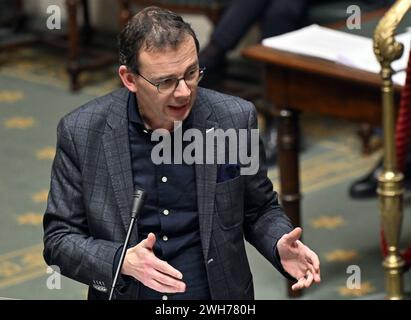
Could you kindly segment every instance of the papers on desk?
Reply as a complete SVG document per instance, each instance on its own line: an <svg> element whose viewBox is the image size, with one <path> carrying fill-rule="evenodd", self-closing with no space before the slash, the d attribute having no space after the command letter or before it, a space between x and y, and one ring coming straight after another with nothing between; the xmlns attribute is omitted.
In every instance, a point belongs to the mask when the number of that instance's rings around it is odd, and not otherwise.
<svg viewBox="0 0 411 320"><path fill-rule="evenodd" d="M332 29L319 26L314 24L310 26L285 34L269 38L263 40L262 45L280 50L321 58L345 65L374 73L379 73L380 69L380 65L374 55L372 39ZM393 79L394 82L401 85L405 84L405 70L407 65L410 47L411 37L411 33L404 33L396 36L396 40L404 44L404 52L401 58L393 62L392 66L395 72Z"/></svg>

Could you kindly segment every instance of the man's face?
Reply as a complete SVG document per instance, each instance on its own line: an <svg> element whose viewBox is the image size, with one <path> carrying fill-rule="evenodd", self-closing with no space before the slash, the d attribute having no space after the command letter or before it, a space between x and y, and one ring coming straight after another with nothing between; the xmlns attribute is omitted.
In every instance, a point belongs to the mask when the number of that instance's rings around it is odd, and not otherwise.
<svg viewBox="0 0 411 320"><path fill-rule="evenodd" d="M189 36L175 48L169 47L160 51L141 51L138 58L140 68L139 72L142 76L136 75L135 84L136 95L140 113L143 119L144 123L152 129L164 128L171 131L175 121L182 121L187 118L191 110L195 100L197 92L197 83L188 86L184 80L179 81L177 88L169 93L164 93L158 92L157 88L144 79L145 78L154 83L158 83L167 79L174 78L180 78L198 71L198 63L197 52L194 39Z"/></svg>

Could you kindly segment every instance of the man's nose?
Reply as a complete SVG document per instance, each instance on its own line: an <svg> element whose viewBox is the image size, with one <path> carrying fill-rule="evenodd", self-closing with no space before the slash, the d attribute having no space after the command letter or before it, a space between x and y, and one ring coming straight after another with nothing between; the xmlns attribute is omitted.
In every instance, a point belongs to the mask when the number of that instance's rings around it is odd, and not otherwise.
<svg viewBox="0 0 411 320"><path fill-rule="evenodd" d="M191 94L191 90L190 89L187 85L184 79L181 79L178 84L174 92L174 94L176 97L187 96Z"/></svg>

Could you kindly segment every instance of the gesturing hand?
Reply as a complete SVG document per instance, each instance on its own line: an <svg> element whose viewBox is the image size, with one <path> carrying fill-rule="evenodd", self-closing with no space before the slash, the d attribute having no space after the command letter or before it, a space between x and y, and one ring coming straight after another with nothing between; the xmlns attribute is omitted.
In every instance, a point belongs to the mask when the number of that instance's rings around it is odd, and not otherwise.
<svg viewBox="0 0 411 320"><path fill-rule="evenodd" d="M277 243L277 247L284 270L297 279L297 283L292 286L292 290L298 290L303 288L307 288L311 285L313 281L317 283L321 281L320 276L320 264L318 256L310 249L299 240L302 233L302 229L298 227L289 233L282 236Z"/></svg>
<svg viewBox="0 0 411 320"><path fill-rule="evenodd" d="M161 293L169 293L184 292L186 288L185 282L181 281L183 276L181 273L166 262L157 258L153 252L153 248L156 241L156 236L151 232L147 237L134 247L127 250L123 266L121 272L123 274L131 276L138 280L146 286Z"/></svg>

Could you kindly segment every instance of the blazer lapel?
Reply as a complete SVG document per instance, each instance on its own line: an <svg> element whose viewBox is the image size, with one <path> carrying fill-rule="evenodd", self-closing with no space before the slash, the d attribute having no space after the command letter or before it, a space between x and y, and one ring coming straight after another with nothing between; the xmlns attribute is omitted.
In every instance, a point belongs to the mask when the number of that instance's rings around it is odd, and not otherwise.
<svg viewBox="0 0 411 320"><path fill-rule="evenodd" d="M133 189L133 183L130 151L128 131L128 118L127 113L128 89L122 89L112 93L113 101L107 119L106 131L103 136L103 144L107 163L107 167L110 175L112 185L119 210L126 231L130 222L130 214ZM131 242L137 241L137 233L133 232Z"/></svg>
<svg viewBox="0 0 411 320"><path fill-rule="evenodd" d="M212 221L214 213L214 203L217 172L217 166L216 161L217 149L214 143L214 159L213 164L204 164L196 164L195 164L197 196L197 202L199 217L199 223L204 259L207 261L212 228ZM210 116L210 108L198 101L193 109L194 115L193 127L197 129L201 130L203 138L203 146L205 151L210 150L206 146L206 135L212 132L211 128L218 129L218 123L206 119Z"/></svg>

